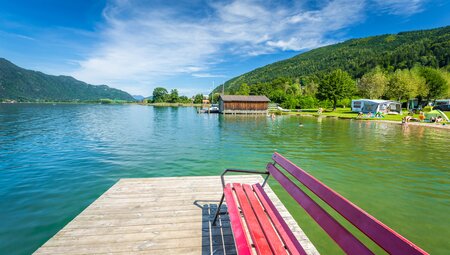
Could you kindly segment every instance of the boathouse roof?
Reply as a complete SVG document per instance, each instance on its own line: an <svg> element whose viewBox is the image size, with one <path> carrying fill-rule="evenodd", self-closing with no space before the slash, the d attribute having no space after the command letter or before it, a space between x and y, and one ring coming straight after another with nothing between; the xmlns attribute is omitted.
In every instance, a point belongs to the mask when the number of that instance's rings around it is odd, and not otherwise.
<svg viewBox="0 0 450 255"><path fill-rule="evenodd" d="M266 102L270 102L270 100L265 96L254 96L236 95L220 95L220 98L225 102Z"/></svg>

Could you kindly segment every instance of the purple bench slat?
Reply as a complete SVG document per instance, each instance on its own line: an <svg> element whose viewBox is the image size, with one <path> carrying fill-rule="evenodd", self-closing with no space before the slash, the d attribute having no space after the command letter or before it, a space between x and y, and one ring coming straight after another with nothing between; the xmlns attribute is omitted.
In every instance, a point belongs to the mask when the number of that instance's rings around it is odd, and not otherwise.
<svg viewBox="0 0 450 255"><path fill-rule="evenodd" d="M336 192L331 189L321 182L279 154L274 152L272 159L279 165L291 174L321 199L335 210L383 249L390 254L399 255L407 254L409 255L424 254L428 254L428 253L388 227L369 214L364 211ZM273 164L268 164L268 168L274 169Z"/></svg>
<svg viewBox="0 0 450 255"><path fill-rule="evenodd" d="M346 229L314 201L284 174L274 166L272 164L268 164L267 168L271 174L282 186L308 213L328 234L342 249L346 254L357 255L366 255L364 254L372 255L373 253L366 247Z"/></svg>

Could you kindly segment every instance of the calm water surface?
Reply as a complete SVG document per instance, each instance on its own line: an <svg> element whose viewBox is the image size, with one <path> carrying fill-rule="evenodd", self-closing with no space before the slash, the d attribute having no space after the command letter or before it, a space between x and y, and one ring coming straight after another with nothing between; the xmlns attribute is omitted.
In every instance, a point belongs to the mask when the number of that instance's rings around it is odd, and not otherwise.
<svg viewBox="0 0 450 255"><path fill-rule="evenodd" d="M278 151L388 225L432 254L450 254L450 180L449 153L450 131L419 127L402 127L394 124L340 120L329 118L293 117L278 117L273 121L267 117L197 115L194 108L151 107L132 105L74 105L0 104L0 254L28 254L34 251L110 187L120 178L172 176L217 175L226 167L263 169L274 151ZM272 180L271 184L302 227L323 254L337 254L337 249L330 240Z"/></svg>

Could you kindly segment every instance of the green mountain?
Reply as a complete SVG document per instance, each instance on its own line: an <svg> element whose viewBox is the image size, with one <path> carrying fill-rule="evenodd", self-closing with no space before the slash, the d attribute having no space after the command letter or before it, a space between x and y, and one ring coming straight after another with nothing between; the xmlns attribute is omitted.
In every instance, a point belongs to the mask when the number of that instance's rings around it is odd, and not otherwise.
<svg viewBox="0 0 450 255"><path fill-rule="evenodd" d="M411 68L415 65L428 66L438 68L450 65L450 25L446 27L428 30L405 32L370 37L358 39L353 39L340 43L319 48L303 53L288 59L265 66L231 79L225 83L225 89L227 93L235 93L243 83L250 85L262 82L269 82L277 78L286 78L301 81L320 78L324 74L338 68L348 72L354 78L359 78L365 73L378 66L389 71L400 69ZM220 86L213 92L221 92Z"/></svg>
<svg viewBox="0 0 450 255"><path fill-rule="evenodd" d="M134 101L134 98L126 92L103 85L91 85L68 76L58 76L48 75L41 72L23 69L15 65L4 58L0 58L0 99L12 99L22 101L34 101L38 100L57 101L89 101L103 99Z"/></svg>

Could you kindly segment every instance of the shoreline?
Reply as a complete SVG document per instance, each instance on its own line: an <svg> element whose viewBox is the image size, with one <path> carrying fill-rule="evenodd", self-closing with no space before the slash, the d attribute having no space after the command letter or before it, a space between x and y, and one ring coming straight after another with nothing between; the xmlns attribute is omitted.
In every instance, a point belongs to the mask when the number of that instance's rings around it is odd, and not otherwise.
<svg viewBox="0 0 450 255"><path fill-rule="evenodd" d="M138 103L136 104L147 106L167 107L202 107L203 105L203 104L185 103Z"/></svg>
<svg viewBox="0 0 450 255"><path fill-rule="evenodd" d="M418 126L430 127L432 128L445 129L450 130L450 124L442 125L444 124L429 123L411 122L403 123L395 121L387 121L379 120L388 123L392 123L400 125L409 126L409 125Z"/></svg>
<svg viewBox="0 0 450 255"><path fill-rule="evenodd" d="M358 119L349 117L331 116L327 115L309 114L284 114L284 116L301 116L314 117L319 118L317 117L335 118L345 120L359 121L363 121L370 122L370 121L383 123L387 123L408 126L412 125L413 126L418 126L435 128L442 129L450 130L450 124L445 124L444 126L441 122L441 124L431 123L411 122L403 123L400 121L393 120L373 119Z"/></svg>

